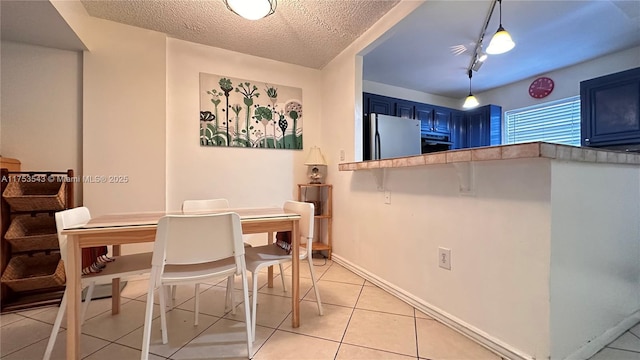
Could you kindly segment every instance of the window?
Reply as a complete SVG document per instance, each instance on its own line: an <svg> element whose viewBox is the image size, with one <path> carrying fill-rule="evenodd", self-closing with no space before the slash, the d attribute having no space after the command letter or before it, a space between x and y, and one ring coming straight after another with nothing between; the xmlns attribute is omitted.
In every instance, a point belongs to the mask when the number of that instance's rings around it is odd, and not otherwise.
<svg viewBox="0 0 640 360"><path fill-rule="evenodd" d="M504 144L510 144L537 141L542 141L561 144L580 146L581 142L580 123L580 96L576 96L569 98L505 112L504 135Z"/></svg>

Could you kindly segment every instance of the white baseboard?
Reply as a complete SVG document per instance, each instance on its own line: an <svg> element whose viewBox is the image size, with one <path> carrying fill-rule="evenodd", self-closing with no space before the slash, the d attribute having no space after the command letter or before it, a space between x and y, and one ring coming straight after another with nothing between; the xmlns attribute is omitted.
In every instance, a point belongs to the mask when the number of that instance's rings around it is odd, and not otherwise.
<svg viewBox="0 0 640 360"><path fill-rule="evenodd" d="M587 359L591 357L625 332L640 322L640 310L638 310L620 322L612 328L606 331L601 335L593 339L573 353L566 357L565 360L578 360Z"/></svg>
<svg viewBox="0 0 640 360"><path fill-rule="evenodd" d="M482 331L436 307L393 285L362 268L333 253L332 260L348 269L412 306L456 331L470 338L506 359L517 360L536 360L534 357L519 350L494 338Z"/></svg>

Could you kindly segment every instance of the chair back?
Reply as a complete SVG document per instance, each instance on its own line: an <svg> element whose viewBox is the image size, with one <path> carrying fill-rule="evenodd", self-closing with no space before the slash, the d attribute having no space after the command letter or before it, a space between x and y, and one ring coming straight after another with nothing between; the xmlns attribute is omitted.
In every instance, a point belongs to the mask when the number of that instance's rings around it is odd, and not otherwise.
<svg viewBox="0 0 640 360"><path fill-rule="evenodd" d="M191 200L184 200L182 204L182 209L183 213L195 212L212 210L229 209L229 204L228 200L223 198L218 199Z"/></svg>
<svg viewBox="0 0 640 360"><path fill-rule="evenodd" d="M244 256L244 247L242 239L242 229L239 214L228 212L219 214L185 215L170 215L162 217L159 221L157 229L152 262L152 267L160 267L160 272L167 265L191 265L212 262L236 256L236 265L240 266L239 258ZM209 241L214 233L218 241Z"/></svg>
<svg viewBox="0 0 640 360"><path fill-rule="evenodd" d="M285 210L294 212L299 214L301 217L299 221L299 226L300 244L308 244L307 249L308 254L310 257L312 250L312 246L310 245L313 241L314 231L314 203L294 201L286 201L283 207Z"/></svg>
<svg viewBox="0 0 640 360"><path fill-rule="evenodd" d="M84 207L78 207L61 211L55 213L55 219L61 257L66 266L67 262L67 236L61 234L62 230L80 226L88 223L91 218L91 216L88 208Z"/></svg>

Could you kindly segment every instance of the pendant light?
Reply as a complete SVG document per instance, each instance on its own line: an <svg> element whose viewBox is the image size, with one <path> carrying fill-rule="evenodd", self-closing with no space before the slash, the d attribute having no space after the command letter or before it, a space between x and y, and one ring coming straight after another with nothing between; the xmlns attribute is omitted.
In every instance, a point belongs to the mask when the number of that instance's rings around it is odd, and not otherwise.
<svg viewBox="0 0 640 360"><path fill-rule="evenodd" d="M468 109L478 107L479 103L476 97L472 94L471 89L471 87L472 69L468 70L469 84L469 94L465 100L464 105L463 103L463 108Z"/></svg>
<svg viewBox="0 0 640 360"><path fill-rule="evenodd" d="M257 20L272 15L275 11L277 4L277 0L223 0L229 10L242 17L249 20Z"/></svg>
<svg viewBox="0 0 640 360"><path fill-rule="evenodd" d="M511 50L515 45L509 33L504 29L502 25L501 18L502 13L501 8L502 0L497 0L500 6L500 23L499 27L497 31L492 38L486 50L487 54L500 54L505 53Z"/></svg>

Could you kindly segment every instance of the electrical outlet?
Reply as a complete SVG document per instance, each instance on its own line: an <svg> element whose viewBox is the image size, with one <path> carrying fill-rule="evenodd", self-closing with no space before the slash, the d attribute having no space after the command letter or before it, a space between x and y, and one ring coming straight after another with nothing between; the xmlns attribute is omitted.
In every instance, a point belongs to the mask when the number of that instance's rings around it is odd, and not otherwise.
<svg viewBox="0 0 640 360"><path fill-rule="evenodd" d="M439 249L438 247L438 259L439 267L447 270L451 270L451 250L449 249L440 247Z"/></svg>
<svg viewBox="0 0 640 360"><path fill-rule="evenodd" d="M344 161L345 159L345 150L341 149L339 153L339 155L340 161Z"/></svg>
<svg viewBox="0 0 640 360"><path fill-rule="evenodd" d="M384 194L384 203L386 204L390 204L391 202L391 195L390 191L385 191Z"/></svg>

